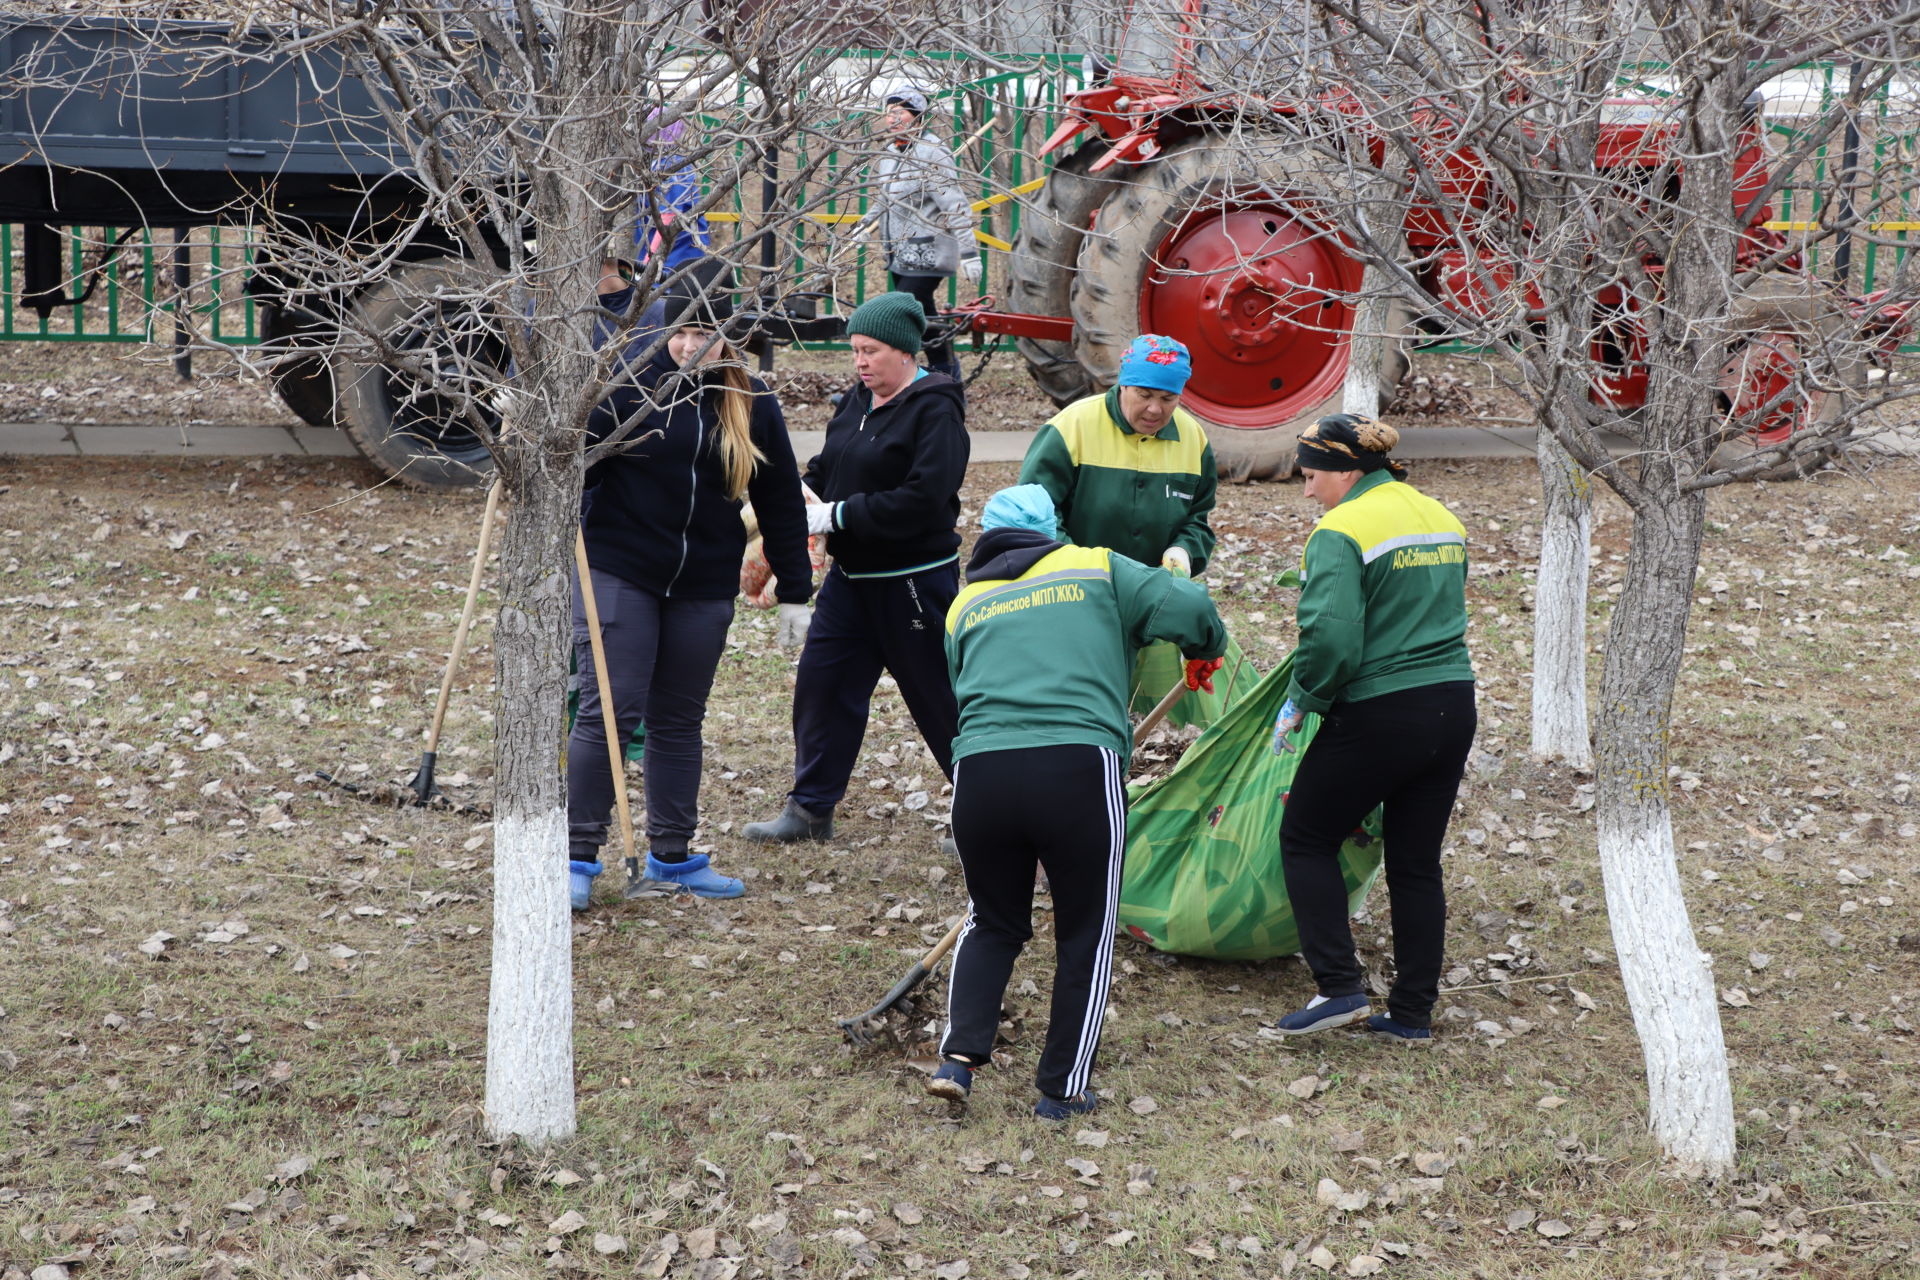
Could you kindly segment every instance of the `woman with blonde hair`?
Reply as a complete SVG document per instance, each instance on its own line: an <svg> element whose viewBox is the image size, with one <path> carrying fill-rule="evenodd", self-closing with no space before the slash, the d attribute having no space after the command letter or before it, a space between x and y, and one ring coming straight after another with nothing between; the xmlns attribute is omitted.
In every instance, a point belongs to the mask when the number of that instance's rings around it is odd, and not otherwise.
<svg viewBox="0 0 1920 1280"><path fill-rule="evenodd" d="M626 896L682 892L710 898L740 897L745 887L688 850L697 822L705 705L731 622L747 537L740 512L751 500L777 584L781 642L794 645L804 636L812 585L803 497L783 414L769 389L749 375L725 332L732 317L723 266L690 272L635 324L623 344L624 377L589 419L589 435L598 442L625 428L625 447L589 468L583 527L620 741L644 719L647 730L644 764L649 854L629 868ZM567 754L572 905L585 910L607 838L614 787L583 603L576 592L573 641L582 690ZM631 307L632 290L614 276L603 283L600 304L616 317Z"/></svg>

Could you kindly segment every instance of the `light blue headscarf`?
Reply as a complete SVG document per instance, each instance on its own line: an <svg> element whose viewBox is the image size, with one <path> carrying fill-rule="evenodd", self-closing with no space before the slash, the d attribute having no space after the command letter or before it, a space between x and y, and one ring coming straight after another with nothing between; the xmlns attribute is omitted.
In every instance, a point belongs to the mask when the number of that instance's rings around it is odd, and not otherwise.
<svg viewBox="0 0 1920 1280"><path fill-rule="evenodd" d="M1057 513L1051 496L1043 486L1036 484L1023 484L1006 488L992 495L984 508L981 520L982 531L1005 527L1031 530L1052 539L1058 539Z"/></svg>

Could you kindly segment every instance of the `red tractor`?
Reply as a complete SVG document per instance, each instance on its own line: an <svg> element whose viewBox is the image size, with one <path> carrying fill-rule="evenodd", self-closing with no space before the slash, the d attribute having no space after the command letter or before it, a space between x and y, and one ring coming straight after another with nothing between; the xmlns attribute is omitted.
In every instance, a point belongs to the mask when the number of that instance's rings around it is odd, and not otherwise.
<svg viewBox="0 0 1920 1280"><path fill-rule="evenodd" d="M1296 145L1259 129L1260 118L1312 113L1352 121L1351 137L1366 138L1366 127L1336 93L1311 103L1263 102L1251 110L1243 98L1211 91L1186 60L1192 42L1181 40L1165 77L1106 71L1066 100L1067 115L1043 148L1051 154L1075 142L1026 211L1010 265L1006 312L980 311L968 327L1015 336L1037 382L1060 405L1110 386L1127 343L1143 331L1169 334L1188 344L1195 364L1185 406L1205 422L1224 478L1283 478L1290 473L1297 431L1320 415L1351 408L1383 409L1406 368L1405 337L1361 345L1350 340L1364 266L1341 235L1314 212L1346 197L1350 180L1329 165L1318 182ZM1732 312L1735 328L1750 335L1722 372L1722 396L1746 440L1770 443L1840 412L1842 396L1803 390L1795 376L1808 334L1875 311L1876 299L1836 299L1809 285L1794 256L1751 286ZM1436 129L1432 158L1453 201L1451 213L1418 201L1409 205L1404 226L1409 261L1421 262L1421 287L1451 310L1472 315L1517 277L1490 242L1469 253L1454 222L1494 197L1470 151L1445 142ZM1601 135L1601 168L1651 168L1665 163L1672 126L1658 124L1653 98L1612 101ZM1618 292L1621 321L1597 331L1595 398L1623 410L1644 403L1647 375L1625 292ZM1768 180L1761 118L1756 105L1736 161L1736 201L1744 205ZM1781 235L1764 227L1772 209L1764 204L1751 210L1741 265L1781 252ZM1374 380L1380 405L1345 404L1355 350L1379 362ZM1875 317L1881 351L1895 350L1906 327L1904 311ZM1406 336L1412 327L1403 311L1378 328ZM1200 0L1186 0L1187 16L1197 22Z"/></svg>

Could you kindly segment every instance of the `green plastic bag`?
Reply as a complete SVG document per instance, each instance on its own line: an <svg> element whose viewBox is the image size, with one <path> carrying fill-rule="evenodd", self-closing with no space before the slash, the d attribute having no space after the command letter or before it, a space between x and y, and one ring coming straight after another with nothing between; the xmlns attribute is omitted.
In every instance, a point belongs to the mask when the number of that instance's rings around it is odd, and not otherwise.
<svg viewBox="0 0 1920 1280"><path fill-rule="evenodd" d="M1283 879L1278 836L1285 801L1301 759L1320 723L1312 714L1294 739L1299 751L1275 755L1271 749L1272 726L1286 695L1292 657L1244 695L1190 747L1168 776L1131 791L1119 915L1122 930L1159 950L1208 958L1256 961L1299 952L1299 937ZM1380 873L1382 816L1377 807L1343 845L1340 856L1352 911L1358 909Z"/></svg>
<svg viewBox="0 0 1920 1280"><path fill-rule="evenodd" d="M1214 692L1190 691L1171 709L1165 723L1175 726L1196 725L1204 728L1217 722L1230 708L1250 693L1259 682L1259 672L1229 635L1222 668L1213 674ZM1144 647L1137 655L1130 686L1130 710L1137 716L1149 712L1176 682L1184 680L1185 660L1178 647L1166 641Z"/></svg>

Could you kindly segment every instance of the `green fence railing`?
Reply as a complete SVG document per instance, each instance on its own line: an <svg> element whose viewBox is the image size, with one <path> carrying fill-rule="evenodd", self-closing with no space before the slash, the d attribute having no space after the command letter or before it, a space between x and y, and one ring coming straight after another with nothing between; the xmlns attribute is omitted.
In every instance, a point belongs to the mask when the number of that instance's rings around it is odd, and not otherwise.
<svg viewBox="0 0 1920 1280"><path fill-rule="evenodd" d="M185 330L234 346L260 341L254 305L244 290L257 250L248 227L195 227L183 246L146 227L133 231L106 269L97 268L118 233L95 225L62 228L62 291L70 296L99 276L91 297L41 314L22 305L21 227L0 224L0 341L163 342ZM978 194L979 234L984 244L1004 250L1018 237L1023 200L1040 186L1053 161L1036 153L1060 118L1064 97L1083 83L1078 55L1022 58L1023 69L964 80L935 94L938 128L957 152L962 177ZM1893 97L1884 91L1874 96L1856 160L1860 206L1873 211L1851 256L1858 289L1868 293L1906 268L1912 233L1920 232L1920 187L1911 178L1920 163L1920 126L1897 113ZM818 159L820 178L813 195L820 205L790 231L786 246L797 278L807 278L833 249L835 231L869 212L856 170L871 158L873 148L841 140L818 154L806 138L775 165L789 177ZM1772 229L1810 232L1826 223L1827 175L1840 161L1835 142L1814 149L1803 169L1807 180L1776 197ZM855 306L886 283L878 252L862 248L825 310ZM759 185L748 181L737 187L726 207L707 216L721 236L749 228L758 217ZM1818 85L1816 110L1826 111L1845 94L1845 65L1820 63L1804 70ZM887 70L905 74L918 60L934 66L965 62L964 55L930 53L913 60L875 51L845 51L843 59L889 60ZM823 123L810 138L870 136L875 113L861 112ZM1621 84L1638 92L1661 92L1646 82L1663 69L1651 66L1623 70ZM1808 246L1808 266L1817 273L1832 271L1833 242ZM1801 137L1793 123L1772 120L1768 129L1784 151ZM988 256L986 288L994 287L993 276L1005 261ZM800 184L788 194L804 208L810 192ZM944 70L925 79L946 82L952 75Z"/></svg>
<svg viewBox="0 0 1920 1280"><path fill-rule="evenodd" d="M168 233L151 228L120 229L90 225L56 228L62 239L60 277L55 284L63 302L43 312L24 303L23 228L18 224L0 224L0 341L99 342L140 343L168 341L183 318L190 329L225 345L245 345L259 341L254 304L242 291L256 252L247 228L218 225L196 228L182 238L167 239Z"/></svg>

